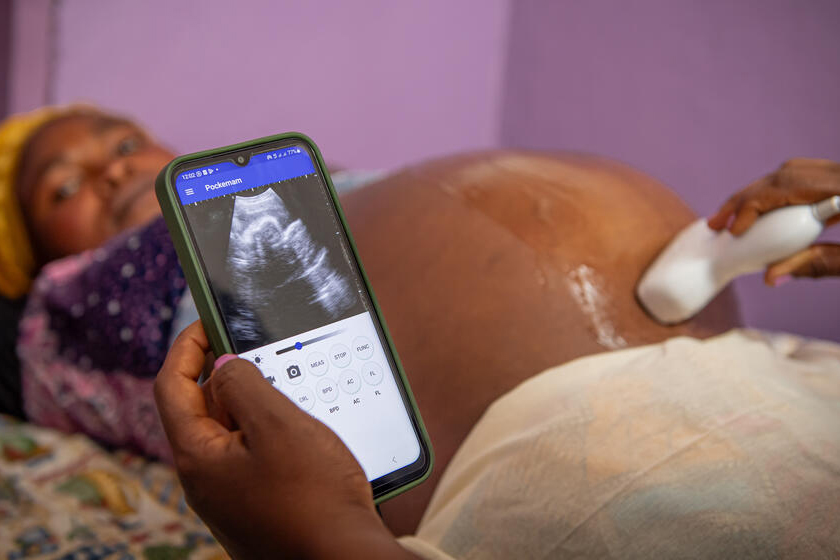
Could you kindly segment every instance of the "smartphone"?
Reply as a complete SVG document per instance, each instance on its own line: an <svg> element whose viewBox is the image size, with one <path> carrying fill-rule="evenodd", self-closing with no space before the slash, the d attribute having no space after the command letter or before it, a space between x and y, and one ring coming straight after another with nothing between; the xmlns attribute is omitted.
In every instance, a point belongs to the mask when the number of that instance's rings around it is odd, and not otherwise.
<svg viewBox="0 0 840 560"><path fill-rule="evenodd" d="M368 281L319 150L309 138L299 133L288 133L178 157L162 170L156 181L156 193L198 311L215 355L233 353L254 363L270 384L334 431L349 448L366 473L378 503L422 482L430 473L434 454L409 386Z"/></svg>

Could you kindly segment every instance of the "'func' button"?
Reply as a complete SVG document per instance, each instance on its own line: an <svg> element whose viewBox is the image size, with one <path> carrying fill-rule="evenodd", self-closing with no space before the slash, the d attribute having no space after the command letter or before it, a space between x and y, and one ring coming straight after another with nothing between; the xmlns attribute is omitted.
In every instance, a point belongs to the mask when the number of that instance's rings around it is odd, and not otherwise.
<svg viewBox="0 0 840 560"><path fill-rule="evenodd" d="M350 349L346 346L342 344L335 344L330 351L330 359L337 367L342 368L348 366L351 361Z"/></svg>
<svg viewBox="0 0 840 560"><path fill-rule="evenodd" d="M363 336L359 336L353 342L353 350L355 354L359 359L366 360L372 357L374 350L373 345L369 339Z"/></svg>
<svg viewBox="0 0 840 560"><path fill-rule="evenodd" d="M338 396L338 386L336 382L329 378L325 377L318 381L316 388L316 393L319 399L328 403L334 401Z"/></svg>

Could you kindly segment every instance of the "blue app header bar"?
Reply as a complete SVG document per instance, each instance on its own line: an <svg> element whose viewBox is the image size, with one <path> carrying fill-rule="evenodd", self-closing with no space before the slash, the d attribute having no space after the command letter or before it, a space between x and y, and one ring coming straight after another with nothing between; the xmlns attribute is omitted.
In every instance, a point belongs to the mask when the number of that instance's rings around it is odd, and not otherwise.
<svg viewBox="0 0 840 560"><path fill-rule="evenodd" d="M315 167L307 151L298 145L274 151L253 155L247 165L241 167L231 162L223 162L182 172L176 178L176 189L182 205L186 205L306 175L315 173Z"/></svg>

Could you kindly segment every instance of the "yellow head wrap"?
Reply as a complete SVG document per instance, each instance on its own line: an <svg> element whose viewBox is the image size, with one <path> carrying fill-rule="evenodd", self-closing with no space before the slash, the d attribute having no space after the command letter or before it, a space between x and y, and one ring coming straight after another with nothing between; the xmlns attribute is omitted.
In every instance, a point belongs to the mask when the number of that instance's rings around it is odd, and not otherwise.
<svg viewBox="0 0 840 560"><path fill-rule="evenodd" d="M42 125L65 113L67 109L47 107L27 113L11 116L0 125L0 295L10 298L17 298L24 295L28 292L36 266L31 241L25 227L22 211L17 195L16 182L21 157L28 140Z"/></svg>

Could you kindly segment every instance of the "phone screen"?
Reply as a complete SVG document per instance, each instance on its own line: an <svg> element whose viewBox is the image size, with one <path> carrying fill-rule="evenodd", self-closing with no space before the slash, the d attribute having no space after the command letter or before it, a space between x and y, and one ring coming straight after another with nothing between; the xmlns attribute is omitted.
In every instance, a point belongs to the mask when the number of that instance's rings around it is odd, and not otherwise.
<svg viewBox="0 0 840 560"><path fill-rule="evenodd" d="M186 224L235 353L255 364L272 386L329 427L346 443L371 482L421 461L420 438L411 417L394 360L331 195L307 146L302 142L287 144L243 154L248 163L237 165L238 152L220 160L200 160L176 169L175 185Z"/></svg>

